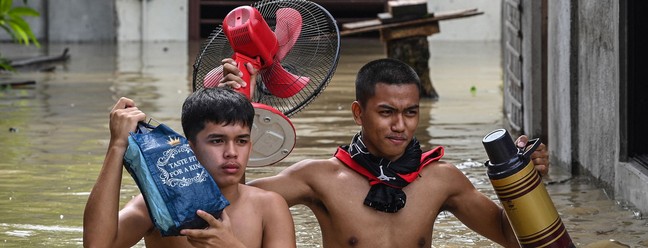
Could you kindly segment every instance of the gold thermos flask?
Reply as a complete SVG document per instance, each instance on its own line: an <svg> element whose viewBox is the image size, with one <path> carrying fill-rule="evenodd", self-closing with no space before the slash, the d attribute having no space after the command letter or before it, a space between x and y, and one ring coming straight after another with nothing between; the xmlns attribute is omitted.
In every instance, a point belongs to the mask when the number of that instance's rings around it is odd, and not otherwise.
<svg viewBox="0 0 648 248"><path fill-rule="evenodd" d="M486 163L488 177L507 215L511 225L522 247L575 247L542 181L541 175L535 169L530 155L536 150L540 143L538 139L533 139L529 141L526 148L520 148L516 147L509 133L504 129L498 129L486 135L482 141L489 159Z"/></svg>

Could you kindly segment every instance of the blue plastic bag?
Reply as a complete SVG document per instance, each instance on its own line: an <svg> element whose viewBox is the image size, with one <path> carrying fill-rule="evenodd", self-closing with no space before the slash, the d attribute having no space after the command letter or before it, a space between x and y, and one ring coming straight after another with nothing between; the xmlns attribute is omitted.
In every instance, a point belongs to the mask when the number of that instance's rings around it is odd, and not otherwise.
<svg viewBox="0 0 648 248"><path fill-rule="evenodd" d="M127 150L124 157L124 166L135 181L144 197L151 218L163 236L178 236L181 229L198 229L207 227L208 223L195 213L199 209L206 211L218 219L223 209L230 204L224 197L209 173L198 161L185 138L162 123L155 127L141 121L136 132L131 133Z"/></svg>

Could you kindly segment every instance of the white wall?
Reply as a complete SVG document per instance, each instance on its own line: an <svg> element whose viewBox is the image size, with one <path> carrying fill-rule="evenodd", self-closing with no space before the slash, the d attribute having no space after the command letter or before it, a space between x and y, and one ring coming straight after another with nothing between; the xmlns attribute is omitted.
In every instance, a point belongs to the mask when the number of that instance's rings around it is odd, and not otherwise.
<svg viewBox="0 0 648 248"><path fill-rule="evenodd" d="M441 21L440 24L440 33L432 35L430 40L465 40L478 41L482 40L489 41L493 41L500 40L501 10L501 0L428 0L428 12L435 12L477 8L484 14L465 18Z"/></svg>
<svg viewBox="0 0 648 248"><path fill-rule="evenodd" d="M188 38L188 0L116 0L117 24L117 40L121 42L124 41L186 41Z"/></svg>
<svg viewBox="0 0 648 248"><path fill-rule="evenodd" d="M116 20L115 19L117 41L137 41L141 39L148 41L186 41L188 37L188 0L114 0L115 4ZM460 19L441 21L440 26L441 32L432 36L430 40L484 40L491 41L500 39L500 24L501 0L428 0L428 10L432 12L476 8L485 14ZM34 32L38 38L43 39L46 33L42 20L28 20L32 26ZM43 10L38 1L29 1L30 5ZM9 40L7 36L0 33L0 40ZM49 8L57 8L58 4L50 4ZM146 11L141 11L144 4ZM102 33L106 32L105 28Z"/></svg>

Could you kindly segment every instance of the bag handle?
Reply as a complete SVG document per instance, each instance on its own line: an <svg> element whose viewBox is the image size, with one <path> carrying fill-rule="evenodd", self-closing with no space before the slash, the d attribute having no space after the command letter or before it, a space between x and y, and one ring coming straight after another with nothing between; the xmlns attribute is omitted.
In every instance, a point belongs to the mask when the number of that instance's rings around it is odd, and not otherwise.
<svg viewBox="0 0 648 248"><path fill-rule="evenodd" d="M142 121L138 122L138 124L135 133L140 133L145 134L156 128L157 127L149 123L152 121L155 121L159 126L159 122L158 121L153 119L154 118L150 118L148 122L144 122Z"/></svg>

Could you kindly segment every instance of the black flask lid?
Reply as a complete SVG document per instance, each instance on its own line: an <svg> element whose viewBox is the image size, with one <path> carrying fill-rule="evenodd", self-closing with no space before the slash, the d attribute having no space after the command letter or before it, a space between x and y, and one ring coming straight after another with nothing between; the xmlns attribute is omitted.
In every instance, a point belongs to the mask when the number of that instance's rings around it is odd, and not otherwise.
<svg viewBox="0 0 648 248"><path fill-rule="evenodd" d="M498 129L484 136L482 142L490 160L485 163L488 169L488 174L491 179L500 179L514 174L523 169L525 165L529 163L531 159L531 155L538 147L541 144L537 138L528 141L525 148L518 148L514 143L509 133L504 129Z"/></svg>
<svg viewBox="0 0 648 248"><path fill-rule="evenodd" d="M482 141L483 144L491 164L496 165L509 162L512 159L517 157L519 150L514 144L510 135L505 129L498 129L490 133L485 136Z"/></svg>

